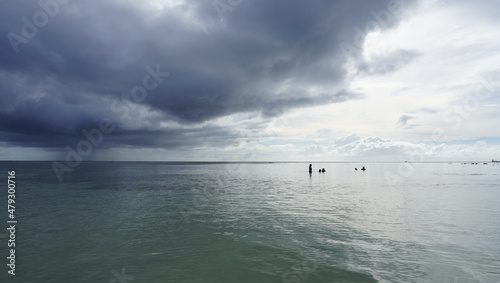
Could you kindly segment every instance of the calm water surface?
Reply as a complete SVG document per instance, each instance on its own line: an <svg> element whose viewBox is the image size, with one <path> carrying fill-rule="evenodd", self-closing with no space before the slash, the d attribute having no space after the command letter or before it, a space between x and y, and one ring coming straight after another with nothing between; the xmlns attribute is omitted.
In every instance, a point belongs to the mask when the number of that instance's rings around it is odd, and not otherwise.
<svg viewBox="0 0 500 283"><path fill-rule="evenodd" d="M1 189L2 209L0 240L0 282L283 282L287 283L310 282L500 282L500 166L438 163L429 164L377 163L335 163L313 164L315 171L309 176L306 163L262 163L238 164L86 162L65 175L62 184L58 181L49 162L0 162L1 177L7 180L7 170L17 170L16 213L18 222L16 232L16 277L7 274L6 185ZM324 167L328 172L318 174L317 169ZM368 171L353 171L364 165Z"/></svg>

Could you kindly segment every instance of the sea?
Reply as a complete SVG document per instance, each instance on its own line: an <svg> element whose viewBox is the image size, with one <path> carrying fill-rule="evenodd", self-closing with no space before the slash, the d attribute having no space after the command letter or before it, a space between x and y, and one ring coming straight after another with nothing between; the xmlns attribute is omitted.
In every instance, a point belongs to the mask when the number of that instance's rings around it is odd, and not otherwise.
<svg viewBox="0 0 500 283"><path fill-rule="evenodd" d="M496 163L402 163L352 162L312 163L313 173L308 172L309 163L258 162L236 163L206 162L84 162L75 165L58 179L52 162L12 162L1 162L0 217L0 282L104 282L108 283L157 282L277 282L290 283L313 282L500 282L500 165ZM9 174L14 175L15 184L9 186ZM8 198L16 200L8 208Z"/></svg>

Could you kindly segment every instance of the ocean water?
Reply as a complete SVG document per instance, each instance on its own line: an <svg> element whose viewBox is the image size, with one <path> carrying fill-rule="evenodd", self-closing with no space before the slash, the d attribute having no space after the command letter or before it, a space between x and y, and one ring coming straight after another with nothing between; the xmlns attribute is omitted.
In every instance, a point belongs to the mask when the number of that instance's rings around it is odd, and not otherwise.
<svg viewBox="0 0 500 283"><path fill-rule="evenodd" d="M0 282L286 282L500 282L500 165L429 163L316 163L312 174L307 173L307 163L211 163L85 162L63 176L63 182L59 182L49 162L0 162L2 185L1 189ZM7 226L7 170L16 170L16 276L7 274L8 239ZM362 166L368 168L365 172L353 170ZM316 169L325 167L326 173L318 173Z"/></svg>

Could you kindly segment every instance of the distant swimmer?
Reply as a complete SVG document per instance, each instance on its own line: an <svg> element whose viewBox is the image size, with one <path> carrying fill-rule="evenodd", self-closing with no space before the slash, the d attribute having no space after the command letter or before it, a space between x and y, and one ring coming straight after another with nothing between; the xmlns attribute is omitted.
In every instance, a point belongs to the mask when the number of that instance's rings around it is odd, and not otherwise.
<svg viewBox="0 0 500 283"><path fill-rule="evenodd" d="M364 166L360 169L363 171L365 171L366 170Z"/></svg>
<svg viewBox="0 0 500 283"><path fill-rule="evenodd" d="M323 171L320 169L317 171L320 173Z"/></svg>
<svg viewBox="0 0 500 283"><path fill-rule="evenodd" d="M323 168L322 168L321 172L323 172L323 173L327 171Z"/></svg>
<svg viewBox="0 0 500 283"><path fill-rule="evenodd" d="M310 164L309 167L309 173L312 173L312 164Z"/></svg>
<svg viewBox="0 0 500 283"><path fill-rule="evenodd" d="M355 172L356 171L359 169L355 168Z"/></svg>

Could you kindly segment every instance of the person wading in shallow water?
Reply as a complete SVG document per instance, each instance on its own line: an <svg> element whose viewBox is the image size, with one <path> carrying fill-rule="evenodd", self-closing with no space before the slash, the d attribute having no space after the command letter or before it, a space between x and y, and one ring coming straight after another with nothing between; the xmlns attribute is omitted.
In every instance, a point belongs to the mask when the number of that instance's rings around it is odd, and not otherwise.
<svg viewBox="0 0 500 283"><path fill-rule="evenodd" d="M312 173L312 164L310 164L309 167L309 173Z"/></svg>

